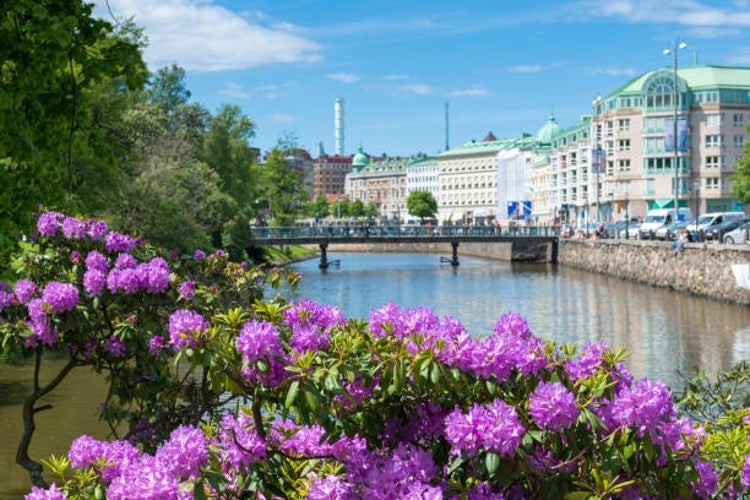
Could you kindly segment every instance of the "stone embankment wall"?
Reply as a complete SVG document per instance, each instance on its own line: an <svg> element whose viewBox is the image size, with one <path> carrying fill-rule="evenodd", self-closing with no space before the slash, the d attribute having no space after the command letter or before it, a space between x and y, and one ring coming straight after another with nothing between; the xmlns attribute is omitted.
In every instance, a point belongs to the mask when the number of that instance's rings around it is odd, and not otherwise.
<svg viewBox="0 0 750 500"><path fill-rule="evenodd" d="M682 253L675 253L670 243L659 241L600 240L594 241L561 239L559 248L558 264L610 275L637 282L719 300L750 305L750 290L739 287L731 267L734 264L750 264L750 245L725 245L717 243L688 243Z"/></svg>

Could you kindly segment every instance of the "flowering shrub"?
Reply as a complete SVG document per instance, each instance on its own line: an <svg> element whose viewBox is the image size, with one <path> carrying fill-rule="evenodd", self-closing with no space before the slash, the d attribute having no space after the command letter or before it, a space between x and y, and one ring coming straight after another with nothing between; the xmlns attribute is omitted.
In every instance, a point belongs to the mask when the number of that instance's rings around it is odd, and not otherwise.
<svg viewBox="0 0 750 500"><path fill-rule="evenodd" d="M623 364L624 351L613 352L603 345L559 346L535 336L519 314L503 314L489 335L470 335L455 318L440 318L427 308L402 309L391 303L371 312L369 320L345 318L336 307L303 300L291 304L278 296L264 301L262 291L286 275L277 269L269 273L229 263L222 254L178 260L161 257L135 238L103 231L100 223L70 221L62 214L39 216L39 249L26 258L27 281L18 281L15 292L0 291L3 346L41 356L45 349L66 347L77 365L86 364L108 374L114 396L102 405L102 417L127 425L127 433L104 442L83 435L73 443L67 457L53 457L45 461L55 483L47 489L37 484L27 499L72 498L374 498L689 498L738 497L750 484L747 411L737 410L730 423L714 432L680 415L668 389L656 380L635 380ZM118 286L90 286L89 271L98 271L107 284L112 274ZM56 334L36 335L35 317ZM149 269L121 282L123 270ZM732 431L731 453L724 444ZM162 272L170 270L166 286Z"/></svg>

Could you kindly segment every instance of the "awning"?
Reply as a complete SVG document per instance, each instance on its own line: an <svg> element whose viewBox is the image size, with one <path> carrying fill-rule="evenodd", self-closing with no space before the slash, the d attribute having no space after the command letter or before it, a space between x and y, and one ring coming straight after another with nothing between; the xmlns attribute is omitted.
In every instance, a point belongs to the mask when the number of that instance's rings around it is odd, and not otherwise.
<svg viewBox="0 0 750 500"><path fill-rule="evenodd" d="M669 198L665 199L655 199L654 202L654 208L673 208L674 206L674 199L672 198Z"/></svg>

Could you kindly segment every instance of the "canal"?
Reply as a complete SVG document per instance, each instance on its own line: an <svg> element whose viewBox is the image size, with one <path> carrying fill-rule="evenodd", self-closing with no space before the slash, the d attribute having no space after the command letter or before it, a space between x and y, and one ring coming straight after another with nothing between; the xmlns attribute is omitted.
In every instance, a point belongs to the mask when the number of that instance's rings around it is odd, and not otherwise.
<svg viewBox="0 0 750 500"><path fill-rule="evenodd" d="M635 376L657 378L677 389L681 386L679 371L690 371L698 365L711 374L750 357L750 308L708 300L550 264L520 264L461 256L460 266L456 268L441 263L439 255L383 253L331 253L328 258L339 263L321 273L316 258L289 266L302 273L303 279L293 298L307 297L321 303L338 305L347 317L368 317L370 309L392 302L402 307L428 306L441 316L449 315L461 321L472 335L486 335L504 312L519 312L525 317L536 335L560 343L604 342L612 348L624 347L632 352L627 364ZM56 409L39 413L39 428L31 453L36 457L66 453L73 438L84 433L100 438L106 437L106 428L96 419L95 406L104 396L104 384L86 371L75 371L49 401ZM0 500L21 499L30 488L25 471L14 464L15 447L21 432L21 399L30 389L30 367L0 365Z"/></svg>

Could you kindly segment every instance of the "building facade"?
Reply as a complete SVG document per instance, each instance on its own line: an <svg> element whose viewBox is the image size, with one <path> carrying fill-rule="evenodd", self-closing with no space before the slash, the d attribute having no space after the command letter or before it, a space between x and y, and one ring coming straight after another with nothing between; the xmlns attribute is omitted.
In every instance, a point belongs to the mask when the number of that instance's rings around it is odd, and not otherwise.
<svg viewBox="0 0 750 500"><path fill-rule="evenodd" d="M592 112L571 128L560 131L552 140L549 151L548 183L535 182L534 186L547 191L544 195L549 201L547 217L561 216L567 221L623 219L627 217L643 217L649 209L674 207L676 198L678 206L692 208L694 213L741 210L744 206L731 195L731 177L735 172L734 164L743 157L750 112L750 68L706 66L666 68L648 72L630 81L604 98L594 100ZM600 158L601 171L594 168ZM598 148L602 150L601 156L594 153Z"/></svg>
<svg viewBox="0 0 750 500"><path fill-rule="evenodd" d="M345 193L350 201L360 200L366 205L374 203L378 210L382 223L402 223L408 215L406 207L407 189L407 169L408 159L400 158L369 158L360 147L352 160L352 171L346 176L345 187Z"/></svg>

